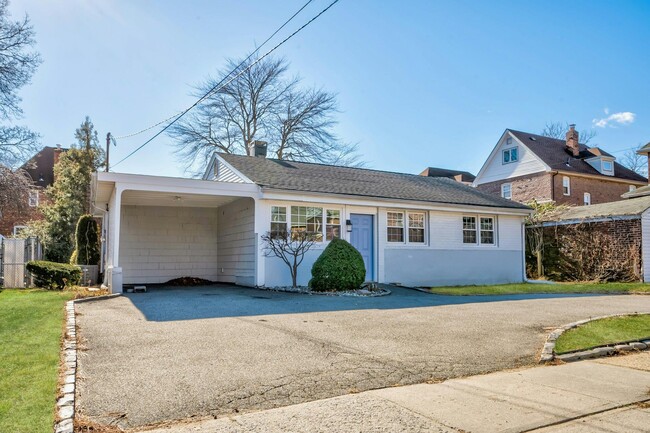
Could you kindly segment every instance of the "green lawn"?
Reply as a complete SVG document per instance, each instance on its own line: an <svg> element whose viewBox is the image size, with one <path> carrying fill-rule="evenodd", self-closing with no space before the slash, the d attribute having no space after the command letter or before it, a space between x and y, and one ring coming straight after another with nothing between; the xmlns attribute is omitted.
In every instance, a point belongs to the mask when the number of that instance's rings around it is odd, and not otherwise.
<svg viewBox="0 0 650 433"><path fill-rule="evenodd" d="M8 289L0 292L0 432L13 433L27 433L52 432L58 377L58 368L60 349L60 341L63 329L64 311L64 303L73 297L75 293L37 290L16 290Z"/></svg>
<svg viewBox="0 0 650 433"><path fill-rule="evenodd" d="M589 293L612 294L650 294L650 284L638 283L567 283L547 284L522 283L518 284L491 285L473 286L464 286L434 287L429 289L430 293L445 295L494 295L517 294L552 293Z"/></svg>
<svg viewBox="0 0 650 433"><path fill-rule="evenodd" d="M580 350L586 350L594 347L635 340L650 338L650 315L639 315L635 316L626 316L602 319L589 322L583 325L565 332L560 336L556 342L555 351L558 354Z"/></svg>

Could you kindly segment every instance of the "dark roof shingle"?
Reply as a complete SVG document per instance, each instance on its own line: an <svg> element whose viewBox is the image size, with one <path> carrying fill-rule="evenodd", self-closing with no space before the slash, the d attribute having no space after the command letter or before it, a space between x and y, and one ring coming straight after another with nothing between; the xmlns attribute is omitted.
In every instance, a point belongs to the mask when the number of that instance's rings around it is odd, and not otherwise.
<svg viewBox="0 0 650 433"><path fill-rule="evenodd" d="M467 182L472 182L475 180L475 176L471 173L466 171L455 170L433 167L428 167L420 173L420 175L432 177L442 177L454 179L458 181Z"/></svg>
<svg viewBox="0 0 650 433"><path fill-rule="evenodd" d="M579 143L580 154L576 159L566 148L566 144L565 140L556 139L530 133L509 129L520 141L548 165L551 169L598 176L602 176L605 180L609 178L615 178L629 180L639 182L646 182L647 179L633 171L614 161L615 168L613 176L608 176L600 173L583 159L598 156L590 151L588 146ZM611 156L601 149L598 151L605 156Z"/></svg>
<svg viewBox="0 0 650 433"><path fill-rule="evenodd" d="M382 171L369 169L345 167L311 163L307 163L220 153L218 155L252 181L263 187L283 190L346 195L437 203L458 204L491 207L529 209L525 205L488 194L450 179Z"/></svg>

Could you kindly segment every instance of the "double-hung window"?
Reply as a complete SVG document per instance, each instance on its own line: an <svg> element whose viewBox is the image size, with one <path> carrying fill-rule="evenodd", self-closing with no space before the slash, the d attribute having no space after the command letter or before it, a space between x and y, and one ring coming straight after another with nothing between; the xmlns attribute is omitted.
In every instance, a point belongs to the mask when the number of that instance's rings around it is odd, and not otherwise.
<svg viewBox="0 0 650 433"><path fill-rule="evenodd" d="M586 192L584 194L583 201L584 205L591 205L591 197L590 193Z"/></svg>
<svg viewBox="0 0 650 433"><path fill-rule="evenodd" d="M570 182L570 178L567 176L563 176L562 180L563 194L563 195L568 196L569 196L571 191Z"/></svg>
<svg viewBox="0 0 650 433"><path fill-rule="evenodd" d="M486 216L463 216L463 226L462 230L463 244L484 245L496 245L495 224L495 218Z"/></svg>
<svg viewBox="0 0 650 433"><path fill-rule="evenodd" d="M512 199L512 184L510 183L505 183L501 185L501 196L504 198L509 200Z"/></svg>
<svg viewBox="0 0 650 433"><path fill-rule="evenodd" d="M28 201L28 205L31 207L37 207L39 204L39 191L35 190L33 190L29 192Z"/></svg>
<svg viewBox="0 0 650 433"><path fill-rule="evenodd" d="M327 209L322 207L304 206L271 206L271 227L270 231L272 236L280 236L286 233L290 230L294 237L301 232L308 233L318 242L325 240L329 241L341 236L341 211L334 209Z"/></svg>
<svg viewBox="0 0 650 433"><path fill-rule="evenodd" d="M425 243L425 212L417 212L389 211L387 214L387 241L391 243L398 243L421 244Z"/></svg>
<svg viewBox="0 0 650 433"><path fill-rule="evenodd" d="M514 162L518 161L518 148L516 147L512 147L514 148L504 149L502 153L502 163L505 164Z"/></svg>

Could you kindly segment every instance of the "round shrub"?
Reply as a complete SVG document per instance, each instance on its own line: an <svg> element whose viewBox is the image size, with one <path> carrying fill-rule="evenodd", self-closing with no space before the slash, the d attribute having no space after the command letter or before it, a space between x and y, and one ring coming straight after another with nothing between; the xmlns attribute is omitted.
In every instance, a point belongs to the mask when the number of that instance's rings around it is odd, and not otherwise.
<svg viewBox="0 0 650 433"><path fill-rule="evenodd" d="M363 283L366 275L366 271L362 256L353 246L343 239L334 238L315 262L311 270L312 276L309 285L314 291L334 291L357 290Z"/></svg>
<svg viewBox="0 0 650 433"><path fill-rule="evenodd" d="M48 289L55 289L59 290L79 283L81 276L81 269L77 266L69 264L59 263L44 261L29 261L26 266L27 270L34 276L36 286Z"/></svg>

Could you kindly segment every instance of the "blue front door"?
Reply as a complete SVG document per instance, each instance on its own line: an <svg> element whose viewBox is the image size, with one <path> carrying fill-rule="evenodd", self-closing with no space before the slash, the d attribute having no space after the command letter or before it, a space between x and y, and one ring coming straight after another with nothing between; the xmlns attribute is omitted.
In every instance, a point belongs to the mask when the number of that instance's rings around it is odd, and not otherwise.
<svg viewBox="0 0 650 433"><path fill-rule="evenodd" d="M352 230L350 238L350 242L362 255L366 269L366 281L373 281L374 269L373 264L374 260L373 241L373 215L355 214L351 214L350 219L352 223Z"/></svg>

